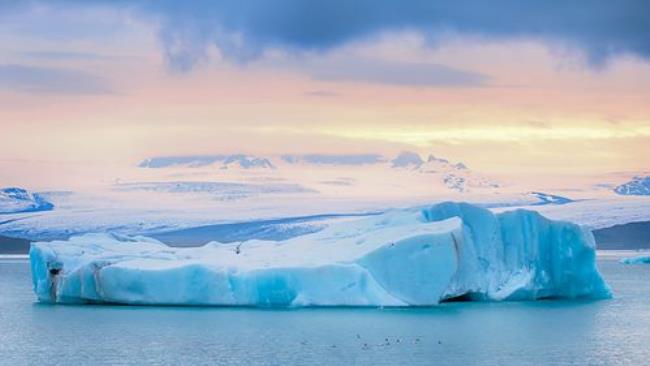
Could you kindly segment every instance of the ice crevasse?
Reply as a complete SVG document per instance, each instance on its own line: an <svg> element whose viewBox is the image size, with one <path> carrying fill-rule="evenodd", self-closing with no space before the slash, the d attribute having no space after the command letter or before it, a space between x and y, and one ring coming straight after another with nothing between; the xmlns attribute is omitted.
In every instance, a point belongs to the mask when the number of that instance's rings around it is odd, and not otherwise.
<svg viewBox="0 0 650 366"><path fill-rule="evenodd" d="M33 243L29 253L35 293L40 301L59 303L109 303L163 305L285 306L428 306L452 299L479 301L530 300L553 298L607 298L611 292L596 268L594 239L591 233L572 223L550 220L533 211L519 210L495 214L486 209L464 203L447 202L424 208L390 211L380 215L334 224L319 232L277 242L254 240L234 244L210 243L198 248L172 248L147 237L125 238L107 234L89 234L62 241Z"/></svg>

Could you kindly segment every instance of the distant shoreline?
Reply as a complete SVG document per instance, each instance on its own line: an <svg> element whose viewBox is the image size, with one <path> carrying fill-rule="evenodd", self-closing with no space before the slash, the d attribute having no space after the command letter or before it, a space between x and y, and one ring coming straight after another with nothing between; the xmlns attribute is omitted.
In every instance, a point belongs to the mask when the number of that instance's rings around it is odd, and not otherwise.
<svg viewBox="0 0 650 366"><path fill-rule="evenodd" d="M633 222L595 230L593 232L597 245L597 249L612 250L625 250L650 249L650 221L644 221L640 222Z"/></svg>
<svg viewBox="0 0 650 366"><path fill-rule="evenodd" d="M26 239L16 238L0 235L0 258L4 258L5 256L22 255L26 255L29 251L31 241Z"/></svg>
<svg viewBox="0 0 650 366"><path fill-rule="evenodd" d="M650 250L650 221L643 221L617 225L611 227L593 230L598 251L625 251ZM228 232L234 229L240 232L251 223L241 223L239 224L232 224L210 225L156 234L150 236L159 240L171 246L200 246L210 241L233 242L232 233ZM0 260L12 257L25 258L29 251L31 240L0 235ZM255 225L265 226L283 222L283 220L269 220L252 223Z"/></svg>

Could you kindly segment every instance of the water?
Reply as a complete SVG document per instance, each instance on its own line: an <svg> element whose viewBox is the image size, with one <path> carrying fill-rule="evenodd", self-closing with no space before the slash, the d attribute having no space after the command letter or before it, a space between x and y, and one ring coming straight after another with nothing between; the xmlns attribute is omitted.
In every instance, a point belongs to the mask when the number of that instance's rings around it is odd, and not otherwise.
<svg viewBox="0 0 650 366"><path fill-rule="evenodd" d="M650 265L623 265L611 260L600 261L601 270L617 295L611 300L583 302L555 301L496 303L449 303L433 308L407 309L355 309L349 308L274 310L268 309L155 307L97 306L53 306L34 303L27 262L0 262L0 364L16 365L91 364L292 365L413 365L424 364L503 365L581 364L590 365L640 365L650 363Z"/></svg>

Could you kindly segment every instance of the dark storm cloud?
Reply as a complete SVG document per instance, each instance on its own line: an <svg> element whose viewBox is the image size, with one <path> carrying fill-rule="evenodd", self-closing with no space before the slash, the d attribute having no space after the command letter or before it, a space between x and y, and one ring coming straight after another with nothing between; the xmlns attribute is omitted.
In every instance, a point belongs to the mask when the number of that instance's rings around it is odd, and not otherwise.
<svg viewBox="0 0 650 366"><path fill-rule="evenodd" d="M510 0L459 0L455 1L413 0L390 1L348 0L315 1L311 0L262 0L180 1L164 0L141 3L141 11L160 17L164 43L171 61L178 62L180 67L189 67L208 44L216 44L226 56L239 61L245 61L257 57L266 47L284 47L294 50L322 50L334 47L351 40L388 31L408 29L422 32L434 37L441 31L451 31L500 39L533 38L551 42L561 42L582 49L592 63L597 64L618 53L629 53L650 58L650 2L643 0L556 0L534 1Z"/></svg>
<svg viewBox="0 0 650 366"><path fill-rule="evenodd" d="M206 48L215 44L227 58L241 63L258 57L267 47L280 47L291 51L326 50L353 40L395 30L415 30L435 39L443 32L449 31L498 39L533 38L552 44L558 43L581 50L593 65L603 64L609 57L620 54L631 54L646 58L650 57L650 2L646 0L556 0L535 1L513 0L462 0L450 1L428 0L373 1L367 0L209 0L187 1L166 0L104 1L59 0L69 5L86 6L90 3L111 7L125 7L160 24L161 39L170 62L179 69L188 69L205 56Z"/></svg>

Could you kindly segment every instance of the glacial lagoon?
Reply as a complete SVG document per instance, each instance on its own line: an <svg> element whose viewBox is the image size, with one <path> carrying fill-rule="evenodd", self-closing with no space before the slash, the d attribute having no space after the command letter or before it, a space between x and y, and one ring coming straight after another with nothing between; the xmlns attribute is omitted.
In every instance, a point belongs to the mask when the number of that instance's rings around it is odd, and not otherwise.
<svg viewBox="0 0 650 366"><path fill-rule="evenodd" d="M424 308L317 308L283 309L209 307L162 307L49 305L38 303L32 290L28 261L20 260L0 260L0 357L4 364L125 364L137 359L139 364L297 365L419 365L438 364L490 365L499 364L538 365L542 364L641 365L650 358L650 265L624 265L613 259L601 259L598 264L602 274L613 289L614 297L608 300L592 301L566 301L558 300L491 303L451 302Z"/></svg>

